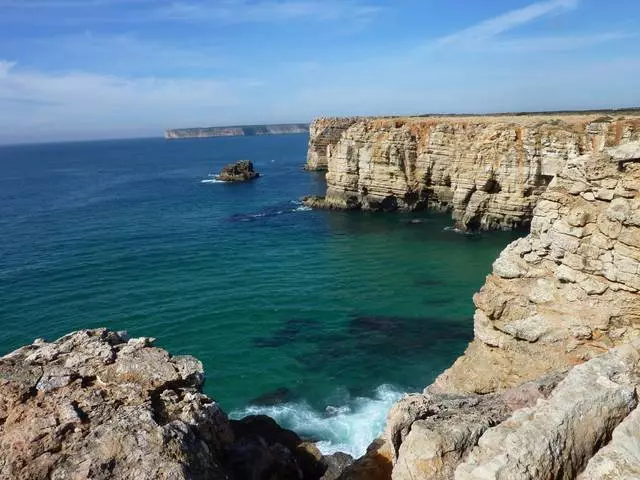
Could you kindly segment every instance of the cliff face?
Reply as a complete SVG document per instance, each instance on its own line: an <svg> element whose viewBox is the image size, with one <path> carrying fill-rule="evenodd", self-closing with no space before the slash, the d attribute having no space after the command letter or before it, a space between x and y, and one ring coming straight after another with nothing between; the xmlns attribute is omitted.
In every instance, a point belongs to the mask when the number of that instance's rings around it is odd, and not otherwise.
<svg viewBox="0 0 640 480"><path fill-rule="evenodd" d="M374 465L390 470L393 480L442 479L585 479L638 478L640 459L637 432L640 422L637 393L640 388L640 141L568 160L543 194L534 211L530 235L509 245L493 264L493 272L475 298L474 339L462 357L421 394L407 396L391 409L384 437L344 475L344 479L367 478L366 472Z"/></svg>
<svg viewBox="0 0 640 480"><path fill-rule="evenodd" d="M355 118L320 118L313 121L309 128L310 137L308 151L307 162L305 168L312 171L317 170L322 171L328 169L328 158L331 157L333 148L339 141L345 130L359 120Z"/></svg>
<svg viewBox="0 0 640 480"><path fill-rule="evenodd" d="M174 129L166 130L164 135L165 139L204 138L230 136L249 136L272 135L288 134L307 133L309 130L309 124L275 124L273 125L232 126L226 127L212 127L192 128Z"/></svg>
<svg viewBox="0 0 640 480"><path fill-rule="evenodd" d="M323 200L314 199L311 205L329 208L379 210L415 210L429 207L452 210L454 218L462 228L512 228L529 224L535 204L555 174L570 160L585 154L640 138L640 115L615 118L593 115L548 116L440 117L381 119L318 119L311 126L307 169L327 168L327 193Z"/></svg>
<svg viewBox="0 0 640 480"><path fill-rule="evenodd" d="M475 339L465 355L435 382L444 389L480 392L493 391L536 376L555 367L578 363L638 335L640 327L640 174L640 161L619 159L640 158L640 143L612 149L607 153L584 156L569 161L544 193L535 209L530 234L508 246L493 265L493 272L474 299L477 308L474 318Z"/></svg>

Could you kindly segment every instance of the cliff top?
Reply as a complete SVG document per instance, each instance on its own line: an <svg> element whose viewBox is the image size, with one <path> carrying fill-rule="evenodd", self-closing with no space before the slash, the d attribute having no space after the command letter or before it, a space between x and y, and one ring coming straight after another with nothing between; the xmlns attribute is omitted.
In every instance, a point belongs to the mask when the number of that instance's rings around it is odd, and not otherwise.
<svg viewBox="0 0 640 480"><path fill-rule="evenodd" d="M525 125L531 125L541 122L547 122L555 120L572 123L592 122L597 119L606 122L613 121L625 117L636 117L640 119L640 107L638 108L600 110L572 111L515 112L474 114L468 113L456 114L452 113L415 115L416 116L372 116L350 117L348 119L369 121L384 120L391 120L407 122L424 122L430 120L436 120L440 122L452 121L459 122L463 121L480 122L513 123ZM315 120L345 120L345 117L321 117Z"/></svg>

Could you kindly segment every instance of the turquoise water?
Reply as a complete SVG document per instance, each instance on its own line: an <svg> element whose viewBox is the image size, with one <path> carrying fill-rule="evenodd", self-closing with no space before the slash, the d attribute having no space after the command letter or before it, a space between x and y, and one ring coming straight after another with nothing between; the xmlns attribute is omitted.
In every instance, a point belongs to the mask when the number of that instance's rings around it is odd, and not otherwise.
<svg viewBox="0 0 640 480"><path fill-rule="evenodd" d="M206 391L236 415L246 414L249 403L280 405L251 407L251 412L267 412L307 436L323 441L325 450L343 449L357 453L379 432L388 406L404 391L421 389L462 352L472 336L472 294L480 288L495 256L515 235L501 232L469 237L447 229L449 216L436 214L374 214L308 211L297 200L303 195L324 192L323 174L303 172L307 135L285 136L222 138L166 142L159 139L0 147L0 352L5 353L38 337L53 339L75 329L104 326L158 339L157 344L176 354L190 353L203 361L207 372ZM228 162L249 157L264 177L246 185L213 183L210 176ZM423 223L408 223L418 217Z"/></svg>

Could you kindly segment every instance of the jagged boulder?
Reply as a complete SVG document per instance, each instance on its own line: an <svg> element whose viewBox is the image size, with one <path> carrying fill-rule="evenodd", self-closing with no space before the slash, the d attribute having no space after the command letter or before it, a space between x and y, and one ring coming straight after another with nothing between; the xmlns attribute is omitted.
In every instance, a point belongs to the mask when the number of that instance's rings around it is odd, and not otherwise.
<svg viewBox="0 0 640 480"><path fill-rule="evenodd" d="M75 332L52 343L39 341L0 358L0 478L14 479L121 478L157 479L226 478L222 465L223 448L233 441L233 435L226 415L216 403L200 392L204 378L202 363L191 357L179 356L173 357L163 350L152 346L152 338L127 340L126 336L104 329Z"/></svg>
<svg viewBox="0 0 640 480"><path fill-rule="evenodd" d="M252 180L259 177L261 175L254 170L254 166L252 162L248 160L241 160L233 164L226 165L217 177L218 180L226 182L244 182Z"/></svg>
<svg viewBox="0 0 640 480"><path fill-rule="evenodd" d="M571 369L564 369L499 393L460 395L439 393L429 386L424 393L404 396L389 412L386 429L382 437L372 444L368 452L343 473L341 480L374 478L400 480L542 480L583 478L587 480L620 478L631 479L640 471L640 451L637 440L638 414L636 389L640 384L640 339L621 346Z"/></svg>
<svg viewBox="0 0 640 480"><path fill-rule="evenodd" d="M584 364L574 367L547 399L538 401L535 405L517 411L507 420L484 433L469 456L455 471L455 480L473 480L488 479L505 480L534 479L538 480L573 479L583 470L592 456L606 444L615 429L638 404L635 388L638 384L638 365L640 361L640 342L634 342L617 348Z"/></svg>
<svg viewBox="0 0 640 480"><path fill-rule="evenodd" d="M230 421L216 402L201 392L205 376L201 362L191 356L174 356L154 346L151 338L128 339L126 334L98 329L80 331L65 336L54 342L39 340L0 358L0 478L9 480L124 479L148 480L165 479L239 480L254 479L317 480L325 474L333 460L322 456L314 445L305 442L294 433L281 428L271 418L251 417L238 421Z"/></svg>

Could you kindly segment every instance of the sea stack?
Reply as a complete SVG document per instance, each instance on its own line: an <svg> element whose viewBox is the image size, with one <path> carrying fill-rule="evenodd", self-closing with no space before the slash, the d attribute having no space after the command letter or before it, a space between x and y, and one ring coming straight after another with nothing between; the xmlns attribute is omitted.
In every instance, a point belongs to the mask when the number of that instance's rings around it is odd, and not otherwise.
<svg viewBox="0 0 640 480"><path fill-rule="evenodd" d="M246 182L257 178L261 175L254 170L254 166L252 162L248 160L241 160L235 163L227 165L223 168L218 176L218 180L226 182Z"/></svg>

